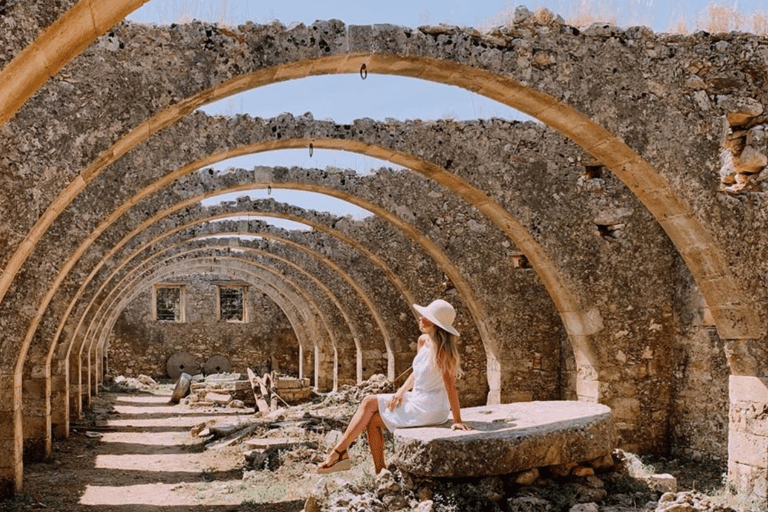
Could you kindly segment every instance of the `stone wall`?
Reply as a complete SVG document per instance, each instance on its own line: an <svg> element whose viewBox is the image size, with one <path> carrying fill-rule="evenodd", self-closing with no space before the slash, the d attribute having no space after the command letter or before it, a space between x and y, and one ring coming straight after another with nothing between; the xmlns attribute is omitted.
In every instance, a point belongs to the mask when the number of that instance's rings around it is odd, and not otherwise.
<svg viewBox="0 0 768 512"><path fill-rule="evenodd" d="M166 367L168 359L175 353L186 352L193 354L202 369L212 356L224 356L230 363L232 372L246 374L246 367L258 371L264 368L295 376L299 375L299 345L291 326L282 310L263 294L251 288L246 294L248 319L247 323L229 322L216 319L216 291L218 284L228 282L220 277L216 279L191 276L187 279L168 283L182 285L185 291L186 319L183 323L153 320L152 292L148 290L136 297L121 314L114 328L114 337L108 345L108 373L112 375L136 376L144 374L160 380L170 378ZM313 377L313 368L311 364L304 367L307 377Z"/></svg>
<svg viewBox="0 0 768 512"><path fill-rule="evenodd" d="M40 439L49 450L52 424L67 426L70 403L76 414L99 383L101 353L111 339L112 364L129 366L151 352L149 374L161 371L167 342L201 343L200 354L226 349L230 358L252 346L255 359L280 340L315 348L318 386L327 388L385 371L393 378L410 364L414 341L412 305L444 296L456 304L467 376L460 389L464 403L577 397L611 406L625 449L722 458L727 450L732 480L764 497L768 486L768 450L754 452L748 446L767 445L760 412L766 404L768 306L765 189L768 40L751 34L664 35L639 27L622 29L602 23L579 29L520 9L513 24L485 33L454 27L347 26L337 20L287 26L278 23L224 27L196 22L164 28L121 23L49 79L0 131L0 351L0 479L19 479L21 438ZM498 119L466 122L361 119L347 125L284 114L272 120L238 116L211 118L195 110L206 103L259 85L317 74L358 72L363 63L369 72L397 74L456 85L498 99L537 118L541 123L516 123ZM150 321L140 291L166 279L194 280L209 267L271 290L269 310L285 312L279 325L254 331L194 321L182 333ZM383 169L371 176L336 170L266 168L217 173L208 166L241 153L308 147L355 151L409 168L407 173ZM249 199L208 209L198 203L207 196L250 188L280 187L321 192L367 207L376 217L359 222ZM49 0L5 6L2 61L6 63L71 3ZM210 224L212 217L232 213L267 213L309 223L313 232L285 232L252 222ZM202 243L200 233L231 240L233 228L268 237L233 256L224 243ZM222 330L233 330L236 346L216 345ZM282 364L298 366L295 353L276 352Z"/></svg>

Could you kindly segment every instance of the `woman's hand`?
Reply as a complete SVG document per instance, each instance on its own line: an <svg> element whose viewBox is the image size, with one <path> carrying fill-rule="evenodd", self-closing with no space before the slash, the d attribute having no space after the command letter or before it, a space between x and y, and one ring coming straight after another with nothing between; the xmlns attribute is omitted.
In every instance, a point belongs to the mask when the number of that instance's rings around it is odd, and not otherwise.
<svg viewBox="0 0 768 512"><path fill-rule="evenodd" d="M405 391L401 388L394 394L387 405L388 410L393 410L402 405L405 393Z"/></svg>
<svg viewBox="0 0 768 512"><path fill-rule="evenodd" d="M456 422L452 424L451 429L452 430L458 430L469 431L473 429L461 422Z"/></svg>

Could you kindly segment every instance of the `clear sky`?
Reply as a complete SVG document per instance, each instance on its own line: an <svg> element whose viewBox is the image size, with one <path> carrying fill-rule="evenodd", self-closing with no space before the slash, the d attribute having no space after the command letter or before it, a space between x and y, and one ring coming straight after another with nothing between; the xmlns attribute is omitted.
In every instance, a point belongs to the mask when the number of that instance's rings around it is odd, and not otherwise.
<svg viewBox="0 0 768 512"><path fill-rule="evenodd" d="M319 19L339 19L347 24L388 23L416 27L420 25L444 23L486 29L509 22L517 5L525 5L532 11L543 7L563 16L568 23L578 26L594 21L608 21L621 26L645 25L658 32L710 30L721 28L728 30L768 31L768 0L733 0L713 3L707 0L533 0L523 3L494 0L392 0L375 2L359 0L283 0L276 2L245 0L151 0L127 19L134 21L166 24L197 20L236 25L246 22L267 23L277 20L287 25L297 21L308 25ZM295 115L311 112L315 118L347 122L364 117L382 120L388 117L400 119L470 119L496 117L524 119L522 115L506 106L461 89L416 79L370 74L364 82L358 75L331 75L284 82L252 90L206 106L203 110L212 114L246 113L266 119L287 111ZM265 153L223 162L217 168L235 167L250 168L256 165L279 165L321 168L328 166L353 169L362 174L389 164L365 156L337 151L315 150L311 159L307 151L294 150ZM314 194L272 190L272 198L311 208L360 217L365 213L343 202ZM266 191L252 191L250 197L266 197Z"/></svg>

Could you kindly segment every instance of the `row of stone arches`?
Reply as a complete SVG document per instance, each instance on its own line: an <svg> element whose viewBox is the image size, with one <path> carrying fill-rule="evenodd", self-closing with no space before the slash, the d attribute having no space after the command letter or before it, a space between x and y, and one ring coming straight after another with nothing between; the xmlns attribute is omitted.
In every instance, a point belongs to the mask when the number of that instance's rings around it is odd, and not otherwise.
<svg viewBox="0 0 768 512"><path fill-rule="evenodd" d="M675 171L659 172L648 159L675 165L676 160L651 153L645 158L609 130L622 126L609 120L603 126L592 120L604 117L589 101L589 95L548 82L540 89L523 84L530 78L531 68L509 66L512 47L493 46L469 33L428 34L398 27L346 27L334 21L289 29L278 25L245 28L236 39L219 34L210 55L192 51L193 57L213 72L202 80L179 81L173 94L149 90L146 95L160 94L133 111L125 124L73 149L77 157L61 168L69 183L63 187L47 187L41 214L10 235L9 249L3 253L4 269L0 284L3 311L21 313L3 334L4 367L0 371L13 384L5 389L14 423L3 474L20 486L21 388L27 354L61 355L57 342L50 343L50 333L64 334L69 317L83 319L82 306L57 297L60 285L72 293L114 243L119 244L120 229L139 219L152 226L160 220L141 207L144 200L160 205L168 199L148 199L185 175L219 160L256 151L307 146L356 151L402 165L429 178L447 193L467 203L492 224L495 236L503 235L528 258L556 310L574 353L575 388L580 398L605 401L619 409L625 398L609 391L623 373L607 362L611 342L622 332L620 314L592 305L591 289L558 264L538 222L522 202L516 204L496 187L499 173L476 155L479 171L455 158L446 158L425 139L403 137L413 127L368 123L352 128L308 120L277 119L255 128L270 130L255 143L242 142L241 131L199 148L200 157L188 156L161 168L159 177L137 171L134 166L188 128L184 120L201 121L209 129L218 122L188 115L202 104L266 83L317 74L354 72L363 64L373 72L414 76L468 88L532 115L594 157L627 187L671 240L695 280L726 346L733 375L759 377L758 361L762 359L753 342L763 338L763 325L730 267L717 226L704 227L713 215L696 215L683 189L669 182ZM498 315L490 314L465 276L420 229L410 228L384 207L376 212L410 234L456 286L488 355L487 376L493 400L499 400L505 373L497 355L504 343L496 337L505 328L488 326ZM146 187L98 204L100 223L74 228L66 221L87 210L83 204L109 190L110 174L127 171ZM105 10L83 0L51 29L58 34L83 12L122 16L141 2L122 2ZM80 350L64 371L102 349L105 329L96 336L78 333ZM55 272L40 264L48 238L72 238L53 259ZM758 380L731 381L732 407L743 397L752 400ZM131 42L166 29L123 26L117 35ZM79 50L106 27L94 22L95 31L73 32ZM355 197L342 189L328 189L307 179L302 186L348 199ZM254 49L264 41L278 41L252 61L244 60L245 48ZM57 161L48 154L30 159L29 168ZM10 123L22 131L28 120L23 109ZM110 85L104 99L114 103L122 86ZM644 423L633 401L622 413ZM195 41L199 26L175 28ZM46 52L47 32L29 53ZM274 175L261 186L290 186ZM666 372L653 350L648 366ZM323 52L306 35L312 33L325 39ZM563 35L563 55L568 53L574 34ZM733 456L733 472L747 471L740 460ZM6 68L0 78L18 73L16 65ZM455 136L464 126L441 127ZM28 275L40 277L31 293ZM557 66L535 73L557 75ZM194 205L172 198L180 209ZM85 131L100 131L97 119ZM539 33L526 36L543 45ZM41 108L32 99L29 114ZM84 59L102 50L89 48ZM234 119L223 122L235 124L251 122ZM172 68L166 74L185 74ZM33 61L28 70L39 72ZM56 366L49 357L44 365ZM518 219L533 216L526 224Z"/></svg>

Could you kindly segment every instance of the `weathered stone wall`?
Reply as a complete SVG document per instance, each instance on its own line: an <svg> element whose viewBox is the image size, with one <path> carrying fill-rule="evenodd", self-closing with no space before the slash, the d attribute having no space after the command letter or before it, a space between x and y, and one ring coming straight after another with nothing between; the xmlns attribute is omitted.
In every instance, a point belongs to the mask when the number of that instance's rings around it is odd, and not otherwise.
<svg viewBox="0 0 768 512"><path fill-rule="evenodd" d="M222 355L228 359L233 372L245 374L247 367L256 370L265 366L282 373L299 376L299 344L285 315L275 303L251 287L247 293L248 322L244 323L216 320L216 283L226 282L226 279L214 279L191 275L188 279L169 281L169 284L184 285L186 318L183 323L153 320L152 291L148 290L138 296L121 314L115 326L113 339L108 346L108 370L111 375L137 376L143 374L156 378L169 378L166 368L169 357L178 352L187 352L194 355L202 368L211 356ZM305 376L312 377L312 367L304 368L309 371Z"/></svg>
<svg viewBox="0 0 768 512"><path fill-rule="evenodd" d="M279 23L224 28L198 23L163 28L120 24L48 81L0 132L0 284L0 432L14 432L0 439L0 477L19 471L19 429L25 424L31 437L49 435L45 410L55 406L45 390L69 375L76 401L98 388L98 355L127 299L162 273L141 262L185 244L207 265L219 258L241 273L258 264L298 284L290 297L313 314L289 313L290 318L312 318L312 327L294 334L293 345L317 334L324 384L349 382L382 368L387 343L397 373L411 362L413 337L410 302L425 303L440 295L456 303L468 378L461 385L462 398L473 404L489 393L501 400L583 397L612 406L624 448L722 458L727 437L732 478L765 494L768 453L752 453L749 443L766 444L759 412L768 401L762 387L768 375L765 178L768 41L749 34L671 36L598 24L582 30L520 10L514 25L485 34L453 27L346 26L337 20L287 28ZM320 73L355 72L363 62L371 73L396 73L454 84L487 94L530 113L554 128L496 120L469 122L373 121L367 118L347 125L287 115L275 119L209 118L193 109L218 97L263 84ZM265 209L263 204L224 205L208 210L196 204L203 196L249 186L298 188L331 194L370 207L378 218L358 223L294 210L330 230L319 233L277 233L296 246L255 243L261 255L228 260L220 248L188 242L197 233L217 231L184 223L238 208ZM244 170L222 175L193 172L234 154L310 145L367 153L411 168L414 173L382 171L369 178L342 172L285 169ZM47 1L7 6L5 62L69 3ZM160 335L135 300L119 322L112 348ZM173 272L182 276L185 257L176 251ZM190 325L207 336L222 326ZM327 265L330 257L338 257L340 270ZM528 257L531 269L519 266L521 255ZM24 382L24 422L19 413Z"/></svg>

